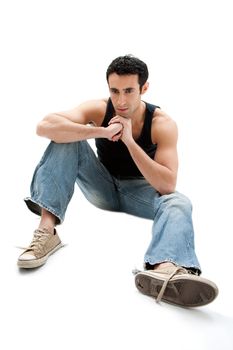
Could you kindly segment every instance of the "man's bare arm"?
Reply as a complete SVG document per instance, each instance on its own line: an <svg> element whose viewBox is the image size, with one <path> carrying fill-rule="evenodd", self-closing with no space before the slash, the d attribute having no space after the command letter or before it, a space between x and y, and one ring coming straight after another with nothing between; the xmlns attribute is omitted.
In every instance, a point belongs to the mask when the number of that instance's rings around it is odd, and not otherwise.
<svg viewBox="0 0 233 350"><path fill-rule="evenodd" d="M60 143L66 143L95 138L100 138L100 137L112 139L115 135L119 133L122 127L120 124L114 126L110 126L106 128L102 127L101 126L104 116L106 108L106 102L103 100L86 101L79 106L69 111L49 114L37 125L37 133L39 136L46 137L55 142ZM93 128L89 125L95 126Z"/></svg>

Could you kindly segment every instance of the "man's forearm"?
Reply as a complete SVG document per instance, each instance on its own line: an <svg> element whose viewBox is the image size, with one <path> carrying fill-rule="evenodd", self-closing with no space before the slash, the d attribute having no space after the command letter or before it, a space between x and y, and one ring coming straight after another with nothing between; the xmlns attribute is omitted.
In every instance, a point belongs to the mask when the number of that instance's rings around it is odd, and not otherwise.
<svg viewBox="0 0 233 350"><path fill-rule="evenodd" d="M65 118L55 115L51 115L45 118L38 124L37 129L37 133L39 136L46 137L55 142L60 143L66 143L73 142L95 138L102 137L106 137L106 131L104 127L92 127L89 125L85 125L73 122Z"/></svg>
<svg viewBox="0 0 233 350"><path fill-rule="evenodd" d="M149 183L161 194L167 194L171 193L175 191L176 181L176 176L171 170L155 161L149 157L137 143L133 140L127 144L128 149L135 163L142 174Z"/></svg>
<svg viewBox="0 0 233 350"><path fill-rule="evenodd" d="M108 128L86 125L76 123L68 119L61 116L54 114L52 114L46 117L38 124L37 129L37 134L40 136L46 137L51 140L58 143L66 143L80 141L94 138L105 137L109 137L111 138L113 134L117 133L119 128L119 124Z"/></svg>

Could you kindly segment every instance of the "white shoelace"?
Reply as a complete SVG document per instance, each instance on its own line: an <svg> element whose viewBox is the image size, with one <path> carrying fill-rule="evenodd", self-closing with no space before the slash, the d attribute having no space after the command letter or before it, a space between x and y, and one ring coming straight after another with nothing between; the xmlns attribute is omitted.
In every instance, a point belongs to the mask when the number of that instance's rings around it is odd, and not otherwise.
<svg viewBox="0 0 233 350"><path fill-rule="evenodd" d="M172 278L175 275L179 272L182 272L187 273L187 271L182 267L178 267L180 266L176 267L172 273L168 275L168 276L164 282L160 291L156 299L156 301L158 304L161 300L163 296L169 282ZM165 272L161 270L154 270L152 271L156 274L165 274ZM135 275L140 272L143 272L135 268L136 269L132 270L132 273Z"/></svg>

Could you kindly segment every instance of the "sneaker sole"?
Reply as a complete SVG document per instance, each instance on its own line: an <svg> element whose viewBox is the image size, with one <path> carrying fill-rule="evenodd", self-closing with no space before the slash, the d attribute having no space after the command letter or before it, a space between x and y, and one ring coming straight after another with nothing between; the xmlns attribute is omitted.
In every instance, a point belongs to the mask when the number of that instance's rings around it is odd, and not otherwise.
<svg viewBox="0 0 233 350"><path fill-rule="evenodd" d="M55 252L64 245L61 243L60 243L52 250L46 255L41 258L37 259L27 260L18 260L17 264L19 268L27 268L25 269L35 268L41 266L46 263L47 260L49 256Z"/></svg>
<svg viewBox="0 0 233 350"><path fill-rule="evenodd" d="M187 307L197 307L206 305L213 301L217 297L218 293L218 289L216 285L212 282L208 280L198 276L192 275L177 275L171 279L168 283L167 287L162 298L162 301L180 306ZM141 272L136 275L135 280L135 284L138 290L143 294L157 298L160 291L165 280L149 272Z"/></svg>

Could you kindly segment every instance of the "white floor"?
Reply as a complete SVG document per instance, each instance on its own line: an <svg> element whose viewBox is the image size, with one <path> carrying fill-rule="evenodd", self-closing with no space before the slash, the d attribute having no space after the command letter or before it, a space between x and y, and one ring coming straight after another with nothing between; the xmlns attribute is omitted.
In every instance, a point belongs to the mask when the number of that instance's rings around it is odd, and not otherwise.
<svg viewBox="0 0 233 350"><path fill-rule="evenodd" d="M233 73L231 0L166 1L114 0L106 0L78 2L74 0L43 0L39 2L10 0L0 3L1 60L0 69L1 129L0 142L1 168L0 173L1 227L0 262L1 269L0 304L0 348L5 350L90 349L114 350L118 349L233 350L232 247L232 148L232 89ZM213 280L219 287L220 292L216 301L203 308L188 310L164 304L159 305L153 300L140 294L135 287L131 269L142 267L144 253L150 240L151 222L121 214L115 214L98 210L85 201L77 188L68 210L65 222L59 229L59 234L66 245L52 256L44 267L33 271L19 271L16 265L21 246L27 246L39 219L28 212L22 200L28 194L32 172L48 142L35 136L35 125L47 113L72 108L84 100L109 96L104 71L113 58L131 52L148 63L150 88L144 100L159 105L175 119L179 128L179 153L180 163L178 189L190 197L194 206L194 221L197 253L203 269L203 276Z"/></svg>
<svg viewBox="0 0 233 350"><path fill-rule="evenodd" d="M223 264L216 264L217 248L214 243L206 248L205 241L199 237L199 251L202 258L204 276L212 279L219 285L220 293L216 301L205 307L194 309L183 309L163 303L159 305L152 299L139 293L134 285L134 278L131 271L134 267L141 268L143 255L150 238L150 221L136 218L122 214L116 214L96 209L86 202L77 189L75 196L68 211L65 224L60 228L59 232L65 246L53 255L43 267L30 271L20 271L16 266L16 260L20 251L16 246L28 244L33 230L38 220L35 216L28 213L24 207L19 204L18 213L12 220L11 224L5 228L3 244L1 248L1 337L0 342L5 350L14 348L27 350L32 348L36 350L53 348L82 349L134 349L162 347L166 349L191 349L207 350L232 349L233 339L233 306L229 271L224 270ZM18 222L19 214L25 218L24 222ZM226 257L227 269L231 260Z"/></svg>

